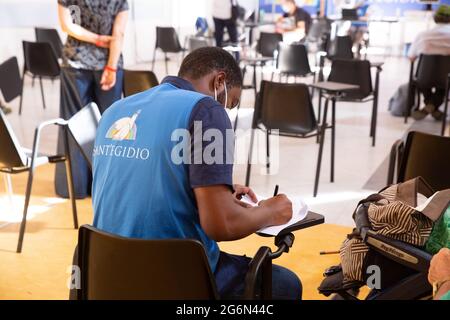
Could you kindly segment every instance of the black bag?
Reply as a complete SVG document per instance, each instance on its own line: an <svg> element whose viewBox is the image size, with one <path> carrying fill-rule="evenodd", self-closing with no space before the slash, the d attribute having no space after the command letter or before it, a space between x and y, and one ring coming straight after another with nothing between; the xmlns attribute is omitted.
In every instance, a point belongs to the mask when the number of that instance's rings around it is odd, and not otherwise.
<svg viewBox="0 0 450 320"><path fill-rule="evenodd" d="M232 7L231 8L231 20L233 20L235 22L240 19L243 20L245 17L246 12L245 8L241 7L238 3L237 1L231 0L230 0L231 2Z"/></svg>

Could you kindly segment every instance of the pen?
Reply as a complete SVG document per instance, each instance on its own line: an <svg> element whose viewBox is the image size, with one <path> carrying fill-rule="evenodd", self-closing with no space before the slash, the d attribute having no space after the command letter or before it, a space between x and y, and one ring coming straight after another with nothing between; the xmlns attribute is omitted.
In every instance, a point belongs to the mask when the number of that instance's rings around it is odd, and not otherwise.
<svg viewBox="0 0 450 320"><path fill-rule="evenodd" d="M278 195L279 185L277 185L275 186L274 197L276 197Z"/></svg>

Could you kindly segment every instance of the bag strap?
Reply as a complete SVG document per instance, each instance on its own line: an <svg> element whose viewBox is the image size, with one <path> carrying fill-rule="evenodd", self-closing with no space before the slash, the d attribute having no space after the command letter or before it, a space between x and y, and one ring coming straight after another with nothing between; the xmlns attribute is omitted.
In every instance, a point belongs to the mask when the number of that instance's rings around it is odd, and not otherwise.
<svg viewBox="0 0 450 320"><path fill-rule="evenodd" d="M402 183L398 184L397 191L396 200L399 200L407 204L412 207L417 207L417 194L420 193L428 198L432 196L435 192L431 186L421 177L415 178Z"/></svg>
<svg viewBox="0 0 450 320"><path fill-rule="evenodd" d="M442 215L443 215L450 205L450 188L442 191L438 192L434 195L424 204L424 208L418 208L418 211L422 212L426 216L434 222L440 219Z"/></svg>

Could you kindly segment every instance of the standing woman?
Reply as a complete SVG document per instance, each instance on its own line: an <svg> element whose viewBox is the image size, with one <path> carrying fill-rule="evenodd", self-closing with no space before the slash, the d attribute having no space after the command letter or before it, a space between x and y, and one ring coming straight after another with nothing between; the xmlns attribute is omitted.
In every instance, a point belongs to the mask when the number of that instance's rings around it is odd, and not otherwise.
<svg viewBox="0 0 450 320"><path fill-rule="evenodd" d="M61 71L61 78L60 116L67 120L89 102L95 102L102 113L116 101L121 98L123 85L123 64L122 49L128 14L128 5L127 0L58 0L58 11L61 28L68 36L63 52L63 63ZM86 163L78 149L71 145L72 165L74 174L75 194L77 198L84 198L89 195L92 177ZM57 194L63 197L68 197L64 165L56 167L55 185ZM64 150L62 137L60 132L58 147L58 151Z"/></svg>

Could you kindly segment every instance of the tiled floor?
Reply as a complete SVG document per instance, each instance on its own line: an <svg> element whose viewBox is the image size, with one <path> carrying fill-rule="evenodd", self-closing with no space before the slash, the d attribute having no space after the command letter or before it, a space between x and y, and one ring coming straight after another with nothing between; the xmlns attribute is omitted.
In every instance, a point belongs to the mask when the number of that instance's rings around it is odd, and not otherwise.
<svg viewBox="0 0 450 320"><path fill-rule="evenodd" d="M393 142L402 137L411 125L405 125L402 118L393 118L387 110L389 99L400 85L408 81L409 63L405 58L386 58L379 56L370 60L385 62L381 78L378 125L377 145L373 149L369 135L371 103L361 104L341 103L337 104L336 171L335 183L329 182L330 156L330 134L327 135L318 198L312 198L313 186L318 147L313 138L307 139L279 138L279 153L273 152L273 170L271 175L262 174L265 165L254 165L251 184L257 193L263 196L272 194L275 184L280 185L280 192L288 194L292 198L303 197L313 210L326 216L326 222L348 226L352 225L352 213L357 202L375 190L366 190L362 188L372 175L384 161ZM18 99L9 105L15 110L8 118L17 134L21 143L26 147L31 148L34 129L39 122L59 116L59 82L45 81L45 92L47 109L43 110L38 83L32 88L31 79L27 78L24 96L24 110L22 116L18 115ZM254 101L252 89L243 93L239 129L249 129L251 121ZM56 144L56 128L50 128L43 133L42 151L54 152ZM245 173L246 147L239 163L235 167L235 183L244 183ZM423 121L424 126L438 128L440 124L429 118ZM158 63L156 72L160 80L164 75L164 64ZM177 70L176 59L170 64L170 73L175 74ZM248 141L248 134L238 134L239 142ZM265 153L264 139L260 139L259 152ZM150 69L150 63L132 67L138 69ZM234 119L236 112L231 110L230 117Z"/></svg>

